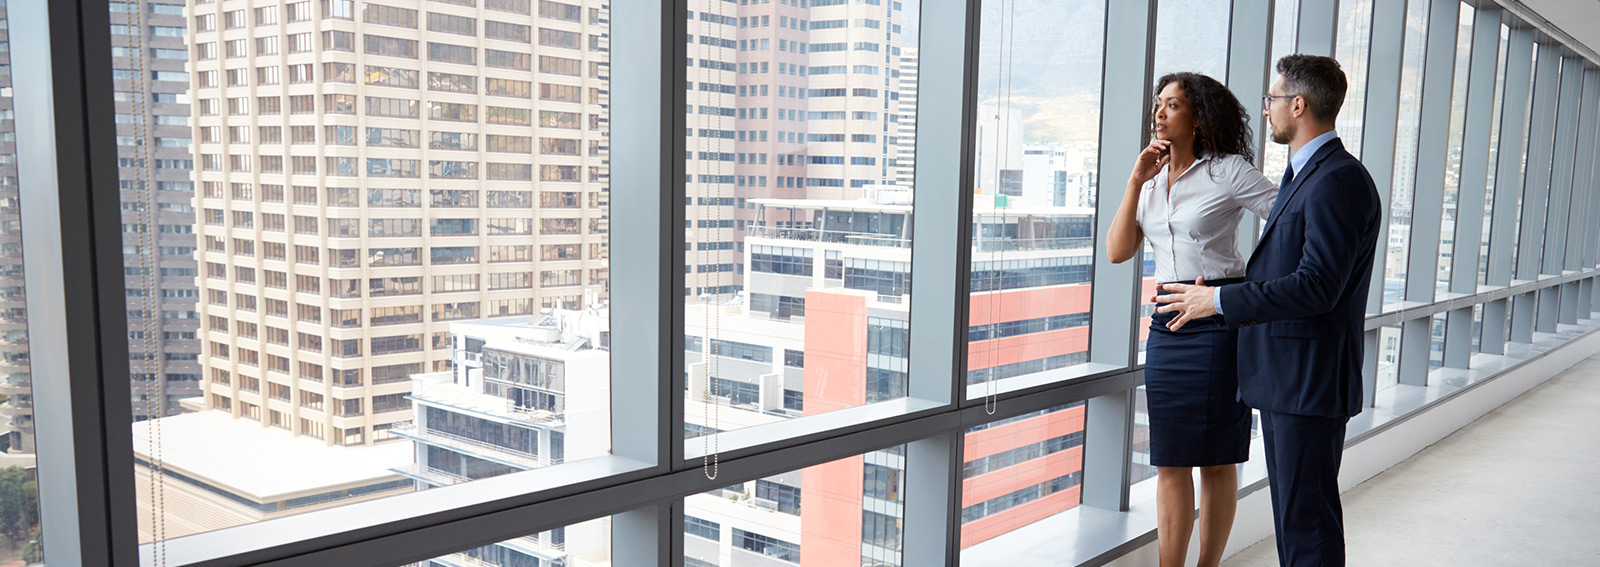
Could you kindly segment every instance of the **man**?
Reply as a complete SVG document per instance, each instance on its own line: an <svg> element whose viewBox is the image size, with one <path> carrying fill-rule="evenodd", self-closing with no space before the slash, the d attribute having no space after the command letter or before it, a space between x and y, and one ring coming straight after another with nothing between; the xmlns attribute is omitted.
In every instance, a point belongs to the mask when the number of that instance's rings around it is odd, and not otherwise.
<svg viewBox="0 0 1600 567"><path fill-rule="evenodd" d="M1379 198L1369 173L1343 146L1332 128L1348 87L1343 71L1333 58L1292 54L1277 63L1278 76L1263 101L1273 142L1290 145L1290 163L1260 241L1248 263L1246 283L1223 286L1166 284L1160 312L1180 311L1170 326L1175 329L1192 319L1220 313L1229 325L1239 327L1239 400L1261 412L1280 566L1341 566L1346 563L1337 479L1347 421L1362 409L1363 330L1369 286L1381 219Z"/></svg>

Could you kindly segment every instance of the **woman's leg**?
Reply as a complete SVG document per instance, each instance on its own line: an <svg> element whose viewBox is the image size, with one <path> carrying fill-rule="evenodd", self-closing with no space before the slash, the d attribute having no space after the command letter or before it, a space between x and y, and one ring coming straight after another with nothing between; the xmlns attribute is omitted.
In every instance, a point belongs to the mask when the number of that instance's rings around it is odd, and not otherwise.
<svg viewBox="0 0 1600 567"><path fill-rule="evenodd" d="M1201 467L1199 523L1200 540L1199 567L1217 567L1220 563L1234 521L1237 504L1237 470L1235 464Z"/></svg>
<svg viewBox="0 0 1600 567"><path fill-rule="evenodd" d="M1157 532L1160 567L1183 567L1194 524L1195 498L1192 471L1192 467L1158 467L1157 498L1158 526Z"/></svg>

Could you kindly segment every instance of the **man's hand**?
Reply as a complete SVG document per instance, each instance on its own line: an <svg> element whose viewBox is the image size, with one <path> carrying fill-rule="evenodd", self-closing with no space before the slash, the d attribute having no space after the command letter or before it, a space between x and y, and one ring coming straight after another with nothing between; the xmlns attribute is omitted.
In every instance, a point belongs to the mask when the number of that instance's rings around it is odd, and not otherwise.
<svg viewBox="0 0 1600 567"><path fill-rule="evenodd" d="M1152 298L1153 302L1162 304L1155 311L1161 313L1176 311L1180 314L1167 324L1167 328L1172 331L1177 331L1191 320L1215 315L1215 294L1217 288L1205 286L1203 277L1197 279L1195 285L1172 283L1159 285L1157 290L1168 291L1168 295L1158 295Z"/></svg>

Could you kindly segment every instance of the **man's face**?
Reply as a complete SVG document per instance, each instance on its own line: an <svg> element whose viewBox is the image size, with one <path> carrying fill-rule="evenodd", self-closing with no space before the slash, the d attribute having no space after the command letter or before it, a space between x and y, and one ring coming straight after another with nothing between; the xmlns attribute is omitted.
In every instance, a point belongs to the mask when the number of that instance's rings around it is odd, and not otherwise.
<svg viewBox="0 0 1600 567"><path fill-rule="evenodd" d="M1297 128L1294 122L1292 109L1296 98L1286 92L1284 77L1278 76L1267 92L1269 96L1264 105L1263 113L1267 120L1272 142L1280 144L1288 144L1294 137L1297 132Z"/></svg>

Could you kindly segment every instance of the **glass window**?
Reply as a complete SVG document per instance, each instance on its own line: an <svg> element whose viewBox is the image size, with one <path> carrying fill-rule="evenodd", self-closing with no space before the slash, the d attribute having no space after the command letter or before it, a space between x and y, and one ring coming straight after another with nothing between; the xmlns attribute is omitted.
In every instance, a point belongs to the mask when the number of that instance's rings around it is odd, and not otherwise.
<svg viewBox="0 0 1600 567"><path fill-rule="evenodd" d="M960 546L964 562L981 557L990 561L1027 549L1032 545L1019 545L1017 540L1028 536L1015 533L1023 527L1038 523L1057 523L1056 517L1080 505L1083 474L1084 406L1081 402L1022 415L970 428L963 435L963 456Z"/></svg>
<svg viewBox="0 0 1600 567"><path fill-rule="evenodd" d="M1299 0L1274 0L1274 15L1272 40L1269 65L1269 84L1276 79L1276 62L1283 57L1295 53L1298 35ZM1279 180L1288 167L1288 152L1287 145L1272 143L1269 138L1259 158L1261 170L1268 179ZM1264 222L1259 225L1264 228Z"/></svg>
<svg viewBox="0 0 1600 567"><path fill-rule="evenodd" d="M908 73L917 66L915 28L900 28L903 20L916 17L916 3L850 4L806 7L788 2L772 6L784 17L828 13L882 22L884 31L869 42L883 53L870 61L849 52L823 54L789 50L738 51L733 43L707 42L689 46L691 58L723 62L690 70L689 107L729 109L689 116L687 143L689 245L685 268L687 298L686 337L706 340L709 349L686 352L689 436L820 413L906 396L907 361L904 346L911 274L909 161L899 161L912 152L915 86ZM840 84L838 78L784 73L761 77L738 73L736 62L788 69L833 62L879 69L878 89L823 99L808 96L813 90ZM581 76L582 60L540 54L539 67L542 73ZM540 180L565 182L586 180L577 166L549 164L540 166ZM540 126L577 129L584 120L575 112L540 110ZM735 12L712 7L703 22L691 22L691 33L731 33L727 27L712 23ZM823 109L836 112L871 111L873 120L808 120L809 112ZM839 257L839 273L829 280L823 270L802 271L796 266L831 254ZM584 100L578 88L542 83L541 99ZM540 44L575 45L577 37L541 27ZM577 148L562 140L541 140L541 153L574 153ZM735 116L760 112L770 119L752 130L741 126ZM804 352L805 367L785 367L784 351ZM828 164L806 159L807 155L857 158ZM813 328L856 329L862 332L818 335ZM861 128L883 135L844 137L845 132ZM755 309L757 295L780 298ZM769 252L741 254L746 247Z"/></svg>
<svg viewBox="0 0 1600 567"><path fill-rule="evenodd" d="M1507 66L1510 28L1503 23L1500 27L1500 35L1494 91L1493 116L1491 124L1485 202L1477 281L1481 285L1488 285L1489 246L1493 225L1496 178L1498 173L1501 123L1505 103L1505 75ZM1479 309L1477 315L1481 323L1482 309Z"/></svg>
<svg viewBox="0 0 1600 567"><path fill-rule="evenodd" d="M1390 189L1391 202L1387 252L1380 261L1384 261L1383 308L1388 311L1404 299L1410 236L1410 223L1416 175L1415 167L1418 150L1423 73L1428 17L1430 6L1430 0L1421 0L1407 3L1406 27L1402 64L1393 183Z"/></svg>
<svg viewBox="0 0 1600 567"><path fill-rule="evenodd" d="M761 565L857 565L875 567L899 565L903 548L905 447L897 446L785 473L734 484L684 498L683 552L685 566L739 567ZM705 435L688 423L690 437Z"/></svg>
<svg viewBox="0 0 1600 567"><path fill-rule="evenodd" d="M611 567L612 518L605 517L589 521L461 551L406 566L419 567L499 566L506 567L553 567L560 566ZM468 470L490 472L507 467L472 456L470 451L457 452L446 448L430 448L426 451L429 461L454 470Z"/></svg>
<svg viewBox="0 0 1600 567"><path fill-rule="evenodd" d="M1453 269L1452 255L1455 240L1462 159L1465 116L1475 10L1465 3L1461 3L1460 9L1450 112L1450 124L1444 176L1442 220L1436 277L1438 293L1448 293ZM1443 329L1442 324L1439 329L1441 338Z"/></svg>
<svg viewBox="0 0 1600 567"><path fill-rule="evenodd" d="M1000 5L986 6L982 15L983 39L979 54L979 115L975 135L978 154L973 215L970 317L968 398L983 396L1001 380L1079 365L1088 361L1089 320L1072 316L1089 312L1094 251L1093 239L1103 57L1105 6L1103 2L1074 0L1030 4L1013 14L1002 13ZM1046 38L1020 34L1002 41L1001 22L1022 13L1066 24L1061 34L1077 38L1067 50Z"/></svg>
<svg viewBox="0 0 1600 567"><path fill-rule="evenodd" d="M34 565L44 561L41 534L40 501L35 462L36 442L26 286L21 241L22 216L17 162L16 122L12 119L15 108L11 84L11 65L0 66L0 107L4 119L0 121L0 192L0 234L4 239L0 262L0 450L8 454L0 470L0 510L4 510L9 544L0 547L0 561ZM133 403L136 411L165 402L160 386L166 382L163 365L194 367L194 362L168 363L159 355L160 327L174 320L156 316L165 305L154 285L155 275L145 271L128 276L142 285L129 286L128 307ZM119 157L189 157L187 149L143 144L118 148ZM123 231L125 247L154 252L158 244L168 244L166 237L147 230ZM147 197L136 210L142 226L151 225L155 183L146 180L137 186L137 193ZM118 136L131 135L139 128L150 133L148 125L116 124ZM11 43L0 33L0 54L9 63ZM193 330L199 327L196 319L170 324ZM118 101L117 112L130 112L133 103ZM112 22L128 21L128 15L113 13ZM7 18L7 6L0 5L0 18ZM166 179L188 179L167 174ZM187 344L197 347L196 340Z"/></svg>
<svg viewBox="0 0 1600 567"><path fill-rule="evenodd" d="M1335 57L1345 72L1348 85L1346 98L1337 120L1336 129L1343 144L1354 155L1361 156L1363 126L1373 13L1373 0L1357 0L1339 3L1339 24Z"/></svg>
<svg viewBox="0 0 1600 567"><path fill-rule="evenodd" d="M117 138L125 215L131 336L137 474L141 511L141 536L173 538L319 509L606 455L610 450L609 413L608 259L573 252L561 265L538 268L540 246L602 247L610 236L590 225L608 215L604 203L574 209L546 230L535 220L533 196L545 182L535 176L531 108L498 108L531 99L534 49L531 1L517 0L434 2L300 0L220 10L216 0L198 0L189 14L111 14L117 25L165 24L158 47L179 49L202 32L182 24L200 13L227 38L207 38L194 61L153 50L140 68L133 43L118 44L121 67L153 70L117 80ZM434 564L546 565L603 559L608 528L591 532L595 547L575 550L559 530L439 558ZM586 97L563 101L554 123L602 141L609 136L606 101ZM567 153L558 157L570 171L552 191L584 196L608 190L607 162ZM5 265L20 254L0 252L0 410L28 399L3 381L20 335L6 335ZM478 8L506 22L489 29L499 51L478 67ZM9 161L0 154L0 234L8 234L6 190ZM500 353L506 372L482 381L484 351ZM540 377L561 376L558 381L518 381L511 369L536 366ZM605 36L609 27L599 19L561 28ZM191 80L196 93L175 96L166 80ZM455 351L468 333L481 340L478 352ZM575 62L606 64L606 54L581 52ZM605 91L607 80L582 78L582 87ZM0 128L11 128L7 104L0 100ZM254 11L253 29L231 31ZM0 86L7 85L8 66L0 65ZM259 176L294 175L293 183ZM429 63L416 65L423 46Z"/></svg>

